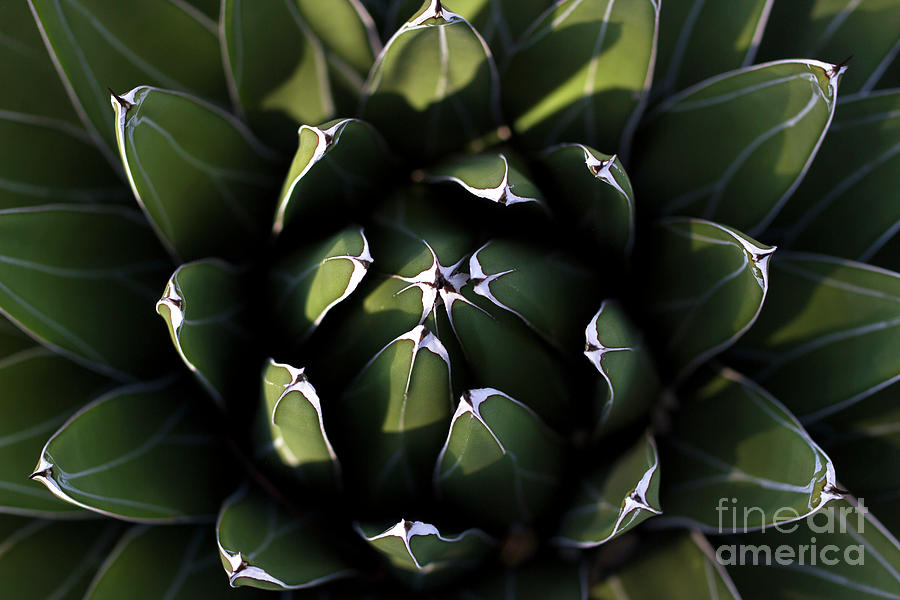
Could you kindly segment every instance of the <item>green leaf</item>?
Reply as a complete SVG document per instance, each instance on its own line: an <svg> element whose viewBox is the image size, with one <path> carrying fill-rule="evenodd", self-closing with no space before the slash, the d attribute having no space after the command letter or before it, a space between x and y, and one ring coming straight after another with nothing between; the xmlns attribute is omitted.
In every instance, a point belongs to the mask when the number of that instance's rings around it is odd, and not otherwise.
<svg viewBox="0 0 900 600"><path fill-rule="evenodd" d="M82 127L54 70L27 4L23 2L9 2L0 7L0 22L4 25L3 42L0 46L0 81L8 82L0 92L0 139L14 141L0 145L0 209L56 202L103 202L127 200L127 194L109 164ZM47 168L49 160L53 168Z"/></svg>
<svg viewBox="0 0 900 600"><path fill-rule="evenodd" d="M554 540L557 544L581 548L592 548L605 543L625 533L650 517L661 514L659 503L660 468L656 444L649 432L631 449L616 460L611 467L582 481L580 490L571 507L564 513L558 535Z"/></svg>
<svg viewBox="0 0 900 600"><path fill-rule="evenodd" d="M461 600L545 600L551 598L555 600L586 600L588 591L588 575L587 563L572 564L556 559L539 559L523 565L516 569L511 569L500 572L493 572L486 578L474 584L466 585L458 596L449 596Z"/></svg>
<svg viewBox="0 0 900 600"><path fill-rule="evenodd" d="M523 33L538 20L548 8L547 0L453 0L453 9L468 20L485 39L498 60L505 58L516 48L515 42L521 38Z"/></svg>
<svg viewBox="0 0 900 600"><path fill-rule="evenodd" d="M165 366L165 335L148 310L171 267L146 223L138 212L122 207L50 205L0 211L0 311L47 347L95 370L126 380L129 374L152 375Z"/></svg>
<svg viewBox="0 0 900 600"><path fill-rule="evenodd" d="M42 124L46 127L84 136L85 132L48 55L39 31L35 26L34 19L27 2L5 2L0 8L0 20L4 25L4 42L0 47L0 81L9 82L0 92L0 114L5 118L19 118Z"/></svg>
<svg viewBox="0 0 900 600"><path fill-rule="evenodd" d="M834 465L788 410L767 392L748 379L726 368L686 399L675 416L668 442L670 453L665 457L666 479L662 497L667 519L712 532L743 532L798 520L822 509L829 501L842 497L836 486ZM728 435L710 435L710 431L721 431L727 427Z"/></svg>
<svg viewBox="0 0 900 600"><path fill-rule="evenodd" d="M561 439L541 422L537 414L526 406L496 389L484 388L464 392L452 418L449 434L438 458L434 476L435 488L449 504L495 523L530 522L554 499L562 467L563 449Z"/></svg>
<svg viewBox="0 0 900 600"><path fill-rule="evenodd" d="M310 514L300 520L288 514L271 499L245 485L225 501L219 514L216 530L220 557L232 587L247 586L271 590L304 589L347 577L353 574L332 549L322 543L328 537L315 530L315 516Z"/></svg>
<svg viewBox="0 0 900 600"><path fill-rule="evenodd" d="M156 304L156 311L164 319L176 350L184 363L219 404L224 407L224 395L239 395L241 374L246 355L243 350L251 337L247 327L246 289L242 284L241 273L230 265L215 258L180 265L168 282L161 298Z"/></svg>
<svg viewBox="0 0 900 600"><path fill-rule="evenodd" d="M345 436L346 448L341 447L348 476L347 480L357 485L365 498L398 499L413 497L426 493L430 489L434 462L441 449L447 421L453 409L449 355L440 340L424 326L420 325L389 343L372 359L358 378L349 385L340 403L340 429Z"/></svg>
<svg viewBox="0 0 900 600"><path fill-rule="evenodd" d="M557 250L545 250L539 247L501 239L488 242L476 251L469 260L470 281L474 293L487 299L497 307L516 316L525 324L563 351L579 348L581 340L578 330L591 310L596 287L594 273Z"/></svg>
<svg viewBox="0 0 900 600"><path fill-rule="evenodd" d="M39 453L46 439L80 407L109 388L110 381L26 340L20 348L9 348L2 336L0 340L0 349L12 351L0 351L0 389L4 390L0 398L0 512L39 517L78 517L90 514L60 500L26 481L25 477L34 463L34 456Z"/></svg>
<svg viewBox="0 0 900 600"><path fill-rule="evenodd" d="M352 307L338 320L325 322L315 333L307 346L318 348L317 352L308 354L308 369L315 374L316 381L323 383L322 389L344 389L349 381L353 380L376 354L393 340L414 328L422 323L423 295L419 289L397 278L375 278L364 281L361 291L351 299ZM426 319L432 327L434 319Z"/></svg>
<svg viewBox="0 0 900 600"><path fill-rule="evenodd" d="M711 219L756 235L768 225L797 187L809 167L827 130L835 108L838 82L846 68L811 60L786 60L741 69L710 78L669 99L648 116L632 172L633 179L641 183L638 194L648 207L667 214L678 213Z"/></svg>
<svg viewBox="0 0 900 600"><path fill-rule="evenodd" d="M900 49L897 33L900 29L900 6L892 0L807 0L803 2L775 2L759 52L761 60L811 56L836 63L852 56L852 66L842 82L842 87L847 93L868 92L873 89Z"/></svg>
<svg viewBox="0 0 900 600"><path fill-rule="evenodd" d="M494 154L460 155L446 160L436 166L425 171L425 180L431 182L452 182L458 184L471 195L491 201L503 206L510 206L522 203L533 203L539 206L544 206L543 196L538 188L524 175L518 170L510 165L506 156L501 153Z"/></svg>
<svg viewBox="0 0 900 600"><path fill-rule="evenodd" d="M818 255L786 254L772 263L772 289L776 291L764 308L757 323L735 351L735 357L745 359L744 370L786 405L805 423L811 423L858 403L883 390L896 395L896 382L900 380L900 355L896 350L900 341L900 275L863 264Z"/></svg>
<svg viewBox="0 0 900 600"><path fill-rule="evenodd" d="M644 343L642 334L628 318L619 303L614 300L604 300L599 309L585 329L585 355L598 371L596 402L597 420L594 436L598 437L619 429L644 416L658 399L660 382L649 352Z"/></svg>
<svg viewBox="0 0 900 600"><path fill-rule="evenodd" d="M900 408L896 400L896 390L888 386L865 399L810 425L810 432L828 453L834 462L836 471L841 473L841 484L867 503L877 516L893 531L898 530L900 511L896 511L900 484L900 471L896 467L900 462Z"/></svg>
<svg viewBox="0 0 900 600"><path fill-rule="evenodd" d="M495 56L502 57L506 55L525 31L547 8L547 0L452 0L453 9L472 24L485 39ZM422 4L421 0L362 0L379 26L385 39L389 38L403 23L407 16L413 14Z"/></svg>
<svg viewBox="0 0 900 600"><path fill-rule="evenodd" d="M672 372L683 378L709 359L733 344L750 329L760 312L768 290L768 263L775 248L764 245L729 227L698 219L668 218L657 224L652 267L647 292L652 299L649 308L656 320Z"/></svg>
<svg viewBox="0 0 900 600"><path fill-rule="evenodd" d="M815 517L772 531L748 534L722 540L716 552L745 598L770 596L772 590L778 590L778 597L808 600L827 597L866 600L878 598L900 598L900 578L896 569L900 561L900 543L867 509L863 500L848 499L830 505ZM751 555L759 551L759 564L755 565L752 558L741 563L741 556Z"/></svg>
<svg viewBox="0 0 900 600"><path fill-rule="evenodd" d="M378 210L379 219L366 229L366 236L377 251L378 259L356 293L350 297L340 319L326 319L308 343L319 350L304 360L323 389L343 389L362 369L372 357L394 339L419 325L425 325L445 344L452 360L462 362L445 308L462 298L460 290L467 280L464 264L477 240L478 232L466 224L459 211L445 203L437 202L420 187L414 187L410 193L392 198Z"/></svg>
<svg viewBox="0 0 900 600"><path fill-rule="evenodd" d="M900 207L884 191L900 187L900 90L846 99L841 102L824 143L807 176L773 226L773 230L785 230L784 246L873 263L900 270L896 249L888 246L900 227Z"/></svg>
<svg viewBox="0 0 900 600"><path fill-rule="evenodd" d="M110 101L115 111L116 133L119 154L135 196L163 243L174 257L191 260L212 256L244 258L247 249L263 239L273 207L268 200L275 181L269 174L274 156L271 151L258 142L244 125L229 114L196 98L180 93L149 87L137 87L121 96L113 95Z"/></svg>
<svg viewBox="0 0 900 600"><path fill-rule="evenodd" d="M893 56L886 55L883 72L878 74L879 78L875 85L875 90L886 90L900 87L900 55L900 47L895 46L892 50ZM861 92L864 94L868 92Z"/></svg>
<svg viewBox="0 0 900 600"><path fill-rule="evenodd" d="M775 0L734 0L726 3L701 0L686 0L667 3L660 16L659 37L653 96L666 96L720 73L752 65ZM801 52L784 57L805 56L820 56Z"/></svg>
<svg viewBox="0 0 900 600"><path fill-rule="evenodd" d="M271 269L270 274L274 311L279 315L278 322L288 338L305 340L322 321L330 310L348 298L360 285L373 262L366 236L361 228L348 228L319 244L304 248L282 260Z"/></svg>
<svg viewBox="0 0 900 600"><path fill-rule="evenodd" d="M504 104L516 130L531 146L546 147L559 142L581 141L592 146L615 150L627 157L632 134L643 111L652 76L659 10L659 3L653 0L562 0L544 12L527 30L514 46L510 60L503 73ZM553 57L553 68L536 71L535 65L546 64L547 57Z"/></svg>
<svg viewBox="0 0 900 600"><path fill-rule="evenodd" d="M55 203L120 203L128 200L127 190L123 188L112 169L87 135L69 124L43 117L6 111L0 108L0 138L10 142L0 145L0 209ZM52 162L52 168L48 168L48 162Z"/></svg>
<svg viewBox="0 0 900 600"><path fill-rule="evenodd" d="M31 349L34 344L24 332L17 329L14 325L4 318L0 317L0 360L22 351Z"/></svg>
<svg viewBox="0 0 900 600"><path fill-rule="evenodd" d="M139 525L128 530L109 553L93 580L83 600L120 600L123 594L134 600L155 600L163 598L170 600L219 599L235 593L229 589L214 554L208 551L214 542L211 530L207 527L190 527L186 526L158 527ZM162 563L172 568L158 568ZM238 593L238 598L247 596Z"/></svg>
<svg viewBox="0 0 900 600"><path fill-rule="evenodd" d="M394 568L417 575L419 579L413 579L412 584L417 587L425 583L425 576L430 582L438 573L445 578L468 568L478 566L495 545L496 541L479 529L468 529L457 535L442 535L436 526L424 522L402 519L397 523L382 531L382 527L367 525L356 525L357 532L372 548L385 557Z"/></svg>
<svg viewBox="0 0 900 600"><path fill-rule="evenodd" d="M466 20L442 6L440 0L426 0L417 13L405 23L389 41L375 63L366 86L362 116L373 123L388 139L392 147L418 161L426 161L452 150L459 150L467 143L482 137L499 123L499 85L496 66L485 42Z"/></svg>
<svg viewBox="0 0 900 600"><path fill-rule="evenodd" d="M222 12L222 46L234 103L245 113L255 130L265 132L267 139L284 142L284 133L290 134L298 123L320 123L340 114L355 113L366 75L381 47L371 19L359 3L352 0L333 0L327 3L316 0L288 0L262 3L239 0L225 0Z"/></svg>
<svg viewBox="0 0 900 600"><path fill-rule="evenodd" d="M214 20L214 21L218 19L220 14L221 0L186 0L187 3L195 8L199 13L199 15L204 15L210 19Z"/></svg>
<svg viewBox="0 0 900 600"><path fill-rule="evenodd" d="M413 14L421 5L421 0L360 0L370 14L377 26L382 38L386 40L403 24L408 15Z"/></svg>
<svg viewBox="0 0 900 600"><path fill-rule="evenodd" d="M107 393L86 405L63 425L46 443L31 478L39 481L58 497L77 506L108 516L136 522L169 523L200 520L214 516L224 486L229 485L223 453L218 447L192 389L167 382L157 382L122 387Z"/></svg>
<svg viewBox="0 0 900 600"><path fill-rule="evenodd" d="M655 600L662 597L671 600L723 600L727 599L741 600L741 596L725 569L717 561L714 550L704 536L696 532L690 532L660 542L655 540L644 549L620 570L591 588L590 600L619 600L626 598L633 600ZM771 597L772 587L766 597Z"/></svg>
<svg viewBox="0 0 900 600"><path fill-rule="evenodd" d="M90 583L92 575L112 546L121 530L119 524L108 521L88 521L72 522L32 519L0 515L0 576L3 582L3 595L9 598L42 598L62 600L81 600Z"/></svg>
<svg viewBox="0 0 900 600"><path fill-rule="evenodd" d="M495 384L535 411L551 426L561 430L569 428L573 425L571 378L557 352L546 344L515 315L506 310L498 309L486 300L480 298L467 288L464 295L452 298L450 303L444 300L454 332L458 338L475 382L479 385Z"/></svg>
<svg viewBox="0 0 900 600"><path fill-rule="evenodd" d="M333 219L338 216L343 223L347 214L364 210L371 194L382 184L386 170L390 168L389 152L379 134L367 123L354 119L340 119L315 127L306 125L300 126L298 146L282 188L273 226L274 233L278 234L293 221L303 225L314 219L321 223L322 217Z"/></svg>
<svg viewBox="0 0 900 600"><path fill-rule="evenodd" d="M412 284L414 279L424 292L424 285L438 283L435 278L438 271L446 282L458 282L459 269L468 256L482 241L480 228L473 226L471 212L463 210L450 199L442 197L434 186L414 186L392 196L377 208L378 218L366 231L379 256L375 268L379 273L389 276L400 276ZM460 283L455 289L459 291Z"/></svg>
<svg viewBox="0 0 900 600"><path fill-rule="evenodd" d="M555 211L561 211L578 230L585 232L603 249L610 249L621 255L629 255L634 243L634 195L630 181L618 157L604 154L582 144L563 144L549 149L542 154L541 161L551 178L554 193L550 207Z"/></svg>
<svg viewBox="0 0 900 600"><path fill-rule="evenodd" d="M263 404L261 414L264 423L266 446L275 451L281 463L291 468L293 474L305 483L318 489L336 489L340 484L341 468L325 429L321 402L315 389L302 368L298 369L286 364L278 363L270 359L263 373L262 386Z"/></svg>
<svg viewBox="0 0 900 600"><path fill-rule="evenodd" d="M101 0L28 0L48 50L79 115L93 138L114 165L119 165L114 157L116 144L115 129L109 119L109 89L117 90L130 89L138 83L163 87L221 102L227 101L227 90L222 70L216 23L184 2L146 2L137 4L111 3Z"/></svg>

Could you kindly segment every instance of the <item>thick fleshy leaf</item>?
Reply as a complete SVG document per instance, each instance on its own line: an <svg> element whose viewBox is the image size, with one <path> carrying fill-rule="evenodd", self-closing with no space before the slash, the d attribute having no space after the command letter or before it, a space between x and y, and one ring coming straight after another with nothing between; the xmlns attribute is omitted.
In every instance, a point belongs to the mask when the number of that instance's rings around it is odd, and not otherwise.
<svg viewBox="0 0 900 600"><path fill-rule="evenodd" d="M779 290L767 302L757 323L735 351L735 357L746 359L744 370L786 405L803 423L811 423L865 400L880 392L895 395L900 377L900 354L897 350L900 339L900 274L845 260L816 255L787 254L772 263L772 290Z"/></svg>
<svg viewBox="0 0 900 600"><path fill-rule="evenodd" d="M119 154L135 196L163 243L174 256L189 260L214 256L243 258L247 250L267 233L267 226L273 207L270 201L275 181L268 172L274 155L257 141L244 125L229 114L196 98L180 93L149 87L137 87L121 96L113 95L110 100L115 112L116 134Z"/></svg>
<svg viewBox="0 0 900 600"><path fill-rule="evenodd" d="M574 418L573 400L570 388L571 380L559 356L515 315L477 296L467 288L466 295L447 303L450 320L464 353L476 385L496 385L533 410L552 427L562 430L572 427Z"/></svg>
<svg viewBox="0 0 900 600"><path fill-rule="evenodd" d="M900 227L900 206L891 195L884 191L900 188L900 90L844 99L837 111L825 141L807 176L773 226L773 230L784 231L784 245L793 249L812 251L876 264L894 269L900 269L900 256L897 251L895 237Z"/></svg>
<svg viewBox="0 0 900 600"><path fill-rule="evenodd" d="M0 515L0 576L3 582L3 596L9 598L43 598L59 600L81 600L90 583L93 574L113 545L122 528L119 524L108 521L61 522Z"/></svg>
<svg viewBox="0 0 900 600"><path fill-rule="evenodd" d="M532 146L543 147L562 142L580 141L595 147L618 151L627 157L632 134L643 111L652 76L660 4L654 0L564 0L556 3L532 24L514 46L510 60L503 73L503 98L505 107L516 131ZM534 66L547 64L548 57L552 57L552 68L536 70Z"/></svg>
<svg viewBox="0 0 900 600"><path fill-rule="evenodd" d="M39 517L68 517L89 516L89 514L70 504L61 501L46 491L26 481L25 476L34 465L34 458L41 450L46 439L78 409L90 400L110 388L111 381L83 368L26 339L20 348L10 348L11 352L0 352L0 427L0 512ZM0 342L1 351L9 346Z"/></svg>
<svg viewBox="0 0 900 600"><path fill-rule="evenodd" d="M176 350L184 363L219 404L224 406L224 397L241 395L241 375L247 358L245 349L250 337L246 321L248 291L242 284L240 272L230 265L214 258L181 265L171 277L156 307L157 312L165 321Z"/></svg>
<svg viewBox="0 0 900 600"><path fill-rule="evenodd" d="M753 64L774 0L732 0L728 2L708 2L704 0L685 0L666 3L660 17L659 38L653 95L665 97L709 77ZM807 56L820 56L803 52L784 57Z"/></svg>
<svg viewBox="0 0 900 600"><path fill-rule="evenodd" d="M863 400L809 425L811 435L819 442L833 460L837 472L841 473L841 485L865 501L876 516L892 531L900 531L900 471L897 467L900 462L900 407L897 402L897 390L890 386L868 396Z"/></svg>
<svg viewBox="0 0 900 600"><path fill-rule="evenodd" d="M597 382L596 407L597 424L593 434L597 437L616 430L635 421L647 413L658 397L660 381L648 350L644 345L643 336L625 314L618 302L606 299L585 329L585 354L600 374Z"/></svg>
<svg viewBox="0 0 900 600"><path fill-rule="evenodd" d="M572 506L565 513L555 542L561 545L582 548L591 548L605 543L625 533L650 517L661 514L659 502L660 467L656 444L652 436L648 433L632 448L620 457L609 469L587 478L581 482L581 488Z"/></svg>
<svg viewBox="0 0 900 600"><path fill-rule="evenodd" d="M429 329L433 328L434 320L429 318L422 322L423 295L417 288L397 278L380 279L376 277L365 280L359 294L351 299L353 306L341 319L334 321L327 320L304 346L318 349L313 353L309 353L308 368L322 388L341 390L358 375L376 354L393 340L425 321Z"/></svg>
<svg viewBox="0 0 900 600"><path fill-rule="evenodd" d="M551 598L555 600L588 600L588 570L586 564L568 563L553 559L539 559L522 565L518 568L492 574L483 580L471 585L463 585L463 591L457 596L448 596L460 600L545 600Z"/></svg>
<svg viewBox="0 0 900 600"><path fill-rule="evenodd" d="M582 144L564 144L551 148L543 153L541 161L551 176L554 187L550 204L554 212L561 211L575 227L588 233L601 248L613 250L622 255L630 254L634 241L634 195L630 181L618 157L604 154Z"/></svg>
<svg viewBox="0 0 900 600"><path fill-rule="evenodd" d="M338 320L326 319L307 344L318 350L303 359L323 391L333 384L336 390L342 390L378 352L393 340L419 325L424 325L442 341L454 361L461 360L445 309L464 297L459 292L468 279L465 269L466 259L477 243L477 232L466 224L459 211L434 200L418 187L378 209L379 219L365 230L377 257L359 290L348 299L348 306Z"/></svg>
<svg viewBox="0 0 900 600"><path fill-rule="evenodd" d="M439 290L460 290L460 271L464 272L465 259L481 241L481 232L472 223L472 212L463 210L453 202L444 202L435 186L415 186L393 196L378 207L378 220L366 230L377 253L376 271L386 276L398 276L409 283L416 283L416 288L425 291L425 287L432 285ZM438 273L444 281L443 285L439 285ZM450 297L444 296L446 305Z"/></svg>
<svg viewBox="0 0 900 600"><path fill-rule="evenodd" d="M893 56L884 58L891 58L889 62L875 85L875 90L886 90L900 88L900 47L896 46L892 50Z"/></svg>
<svg viewBox="0 0 900 600"><path fill-rule="evenodd" d="M342 458L347 466L348 481L358 486L366 498L389 499L414 497L430 490L433 468L446 432L446 423L453 410L450 362L447 352L440 340L424 326L420 325L386 345L370 362L357 379L350 384L340 403Z"/></svg>
<svg viewBox="0 0 900 600"><path fill-rule="evenodd" d="M407 17L415 12L421 5L421 0L360 0L372 17L381 33L381 37L386 40L402 25Z"/></svg>
<svg viewBox="0 0 900 600"><path fill-rule="evenodd" d="M507 240L494 240L481 247L469 258L469 273L474 292L490 301L499 308L515 315L523 322L560 349L571 350L579 347L581 340L579 333L580 326L593 308L596 285L594 274L584 266L556 251L551 251Z"/></svg>
<svg viewBox="0 0 900 600"><path fill-rule="evenodd" d="M590 589L590 600L655 600L662 597L671 600L741 600L741 596L725 569L717 561L714 550L703 535L693 532L650 545L617 572Z"/></svg>
<svg viewBox="0 0 900 600"><path fill-rule="evenodd" d="M809 600L826 597L865 600L900 598L900 575L897 570L900 559L900 543L868 510L864 501L850 498L830 505L815 517L771 531L736 536L720 540L715 555L726 567L744 598L771 597L771 590L778 590L778 597Z"/></svg>
<svg viewBox="0 0 900 600"><path fill-rule="evenodd" d="M165 366L165 334L146 307L151 306L171 267L149 227L138 212L122 207L48 205L39 207L0 210L0 311L44 345L98 371L125 379L125 374L152 375Z"/></svg>
<svg viewBox="0 0 900 600"><path fill-rule="evenodd" d="M285 336L294 340L305 340L322 321L330 310L348 298L359 286L373 262L366 236L361 228L348 228L319 244L304 248L276 264L270 272L274 311L279 317L277 321Z"/></svg>
<svg viewBox="0 0 900 600"><path fill-rule="evenodd" d="M7 82L0 91L0 139L10 141L0 145L0 209L65 201L86 203L91 202L127 201L127 195L114 171L82 127L47 54L28 5L24 2L6 2L0 9L0 21L3 25L3 41L0 45L0 81ZM48 157L63 157L63 160L54 160L52 169L47 169Z"/></svg>
<svg viewBox="0 0 900 600"><path fill-rule="evenodd" d="M687 398L676 414L668 441L669 453L663 453L666 472L662 498L666 513L662 518L692 525L705 531L718 533L756 530L797 520L819 511L830 501L842 497L836 486L835 471L832 462L788 410L767 392L749 380L730 370L723 370L702 388ZM713 436L710 431L721 431L725 426L729 435Z"/></svg>
<svg viewBox="0 0 900 600"><path fill-rule="evenodd" d="M479 565L497 542L479 529L468 529L456 535L443 534L432 524L402 519L390 528L367 525L356 525L357 531L370 546L387 559L392 566L403 573L415 575L410 584L417 587L433 580L437 577L445 579L459 572Z"/></svg>
<svg viewBox="0 0 900 600"><path fill-rule="evenodd" d="M122 90L129 89L140 83L191 93L215 101L227 102L227 90L223 73L216 25L214 21L185 2L110 3L103 0L28 0L36 21L59 74L87 129L115 166L115 129L109 118L109 89Z"/></svg>
<svg viewBox="0 0 900 600"><path fill-rule="evenodd" d="M672 372L683 378L700 365L737 341L754 323L763 305L768 289L768 263L775 248L764 245L729 227L698 219L668 218L659 223L655 231L653 264L647 290L650 311L654 315Z"/></svg>
<svg viewBox="0 0 900 600"><path fill-rule="evenodd" d="M837 62L852 56L852 66L842 82L842 89L849 93L868 92L873 89L900 50L900 6L892 0L808 0L801 2L775 2L766 29L760 49L760 59L765 60L809 56Z"/></svg>
<svg viewBox="0 0 900 600"><path fill-rule="evenodd" d="M514 43L547 8L547 0L453 0L452 9L469 21L484 38L496 56L503 57L514 48ZM385 39L389 38L402 24L404 20L421 6L421 0L360 0L370 11Z"/></svg>
<svg viewBox="0 0 900 600"><path fill-rule="evenodd" d="M247 586L272 590L284 590L309 588L354 574L325 542L328 536L315 530L315 517L310 515L301 520L291 516L262 493L245 486L225 501L219 514L216 530L220 557L232 587Z"/></svg>
<svg viewBox="0 0 900 600"><path fill-rule="evenodd" d="M0 115L6 117L21 118L55 129L84 135L84 130L49 57L27 2L5 2L0 8L0 20L3 24L4 42L0 47L0 81L8 82L0 92Z"/></svg>
<svg viewBox="0 0 900 600"><path fill-rule="evenodd" d="M679 213L711 219L756 235L768 225L794 191L809 167L827 130L836 105L838 82L846 67L809 60L787 60L749 67L710 78L671 98L649 115L632 172L633 179L639 182L638 195L647 206L666 214Z"/></svg>
<svg viewBox="0 0 900 600"><path fill-rule="evenodd" d="M77 128L64 122L42 117L5 111L0 106L0 139L6 140L0 147L0 209L62 202L83 204L100 203L123 203L129 200L127 191L89 137ZM53 157L53 168L48 168L48 157ZM7 62L3 57L0 62Z"/></svg>
<svg viewBox="0 0 900 600"><path fill-rule="evenodd" d="M378 133L365 122L354 119L340 119L315 127L307 125L300 126L298 147L283 185L272 230L278 235L293 220L302 226L315 219L321 224L321 218L340 216L342 223L347 213L366 209L365 204L381 182L390 166L388 150Z"/></svg>
<svg viewBox="0 0 900 600"><path fill-rule="evenodd" d="M71 503L107 516L138 522L169 523L210 518L215 514L224 489L231 483L226 471L227 463L202 413L197 395L191 387L164 382L123 387L111 391L88 404L65 423L46 443L31 478L41 482L58 497Z"/></svg>
<svg viewBox="0 0 900 600"><path fill-rule="evenodd" d="M363 117L373 123L389 140L391 147L419 162L428 160L452 150L460 150L467 143L485 136L499 122L499 82L493 58L485 42L466 20L441 5L441 0L428 0L397 32L388 42L370 73L364 100Z"/></svg>
<svg viewBox="0 0 900 600"><path fill-rule="evenodd" d="M280 145L291 141L290 132L300 123L320 123L336 116L355 112L367 73L381 47L371 18L359 2L352 0L289 0L278 2L249 2L242 0L225 0L222 12L223 53L234 103L245 113L255 130L265 132L266 138Z"/></svg>
<svg viewBox="0 0 900 600"><path fill-rule="evenodd" d="M5 318L0 317L0 360L22 351L31 349L34 345L33 341L23 332L17 328Z"/></svg>
<svg viewBox="0 0 900 600"><path fill-rule="evenodd" d="M496 389L482 388L464 393L453 416L447 440L439 455L434 474L435 487L442 497L450 504L485 519L500 523L527 522L537 517L553 498L559 481L563 457L561 440L541 422L540 418L531 409Z"/></svg>
<svg viewBox="0 0 900 600"><path fill-rule="evenodd" d="M305 373L305 369L275 362L270 359L263 372L262 385L262 404L261 417L264 422L266 449L277 453L280 462L291 468L292 473L303 482L320 490L337 487L340 482L340 465L325 429L320 398Z"/></svg>
<svg viewBox="0 0 900 600"><path fill-rule="evenodd" d="M425 171L425 180L432 182L451 182L457 184L474 196L505 206L526 203L544 205L543 196L538 188L522 173L510 164L506 156L502 154L461 155L451 158Z"/></svg>
<svg viewBox="0 0 900 600"><path fill-rule="evenodd" d="M547 0L453 0L452 5L453 9L469 21L484 38L499 62L516 49L516 43L529 28L534 26L536 21L549 9Z"/></svg>
<svg viewBox="0 0 900 600"><path fill-rule="evenodd" d="M185 526L157 527L138 525L127 531L109 553L93 580L83 600L121 600L124 593L133 600L218 600L235 594L222 576L221 567L214 552L209 552L215 541L210 528ZM237 593L236 598L254 597L252 593L248 595Z"/></svg>

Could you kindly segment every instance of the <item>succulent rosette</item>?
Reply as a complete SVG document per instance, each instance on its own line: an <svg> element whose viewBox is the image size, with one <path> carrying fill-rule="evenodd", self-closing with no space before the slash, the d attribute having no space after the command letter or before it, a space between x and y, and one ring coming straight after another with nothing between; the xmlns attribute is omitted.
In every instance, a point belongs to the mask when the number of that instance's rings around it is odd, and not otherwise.
<svg viewBox="0 0 900 600"><path fill-rule="evenodd" d="M159 0L115 3L98 0L21 0L0 6L0 561L3 597L68 599L277 597L522 599L761 598L900 598L898 383L900 379L900 54L898 0L447 0Z"/></svg>

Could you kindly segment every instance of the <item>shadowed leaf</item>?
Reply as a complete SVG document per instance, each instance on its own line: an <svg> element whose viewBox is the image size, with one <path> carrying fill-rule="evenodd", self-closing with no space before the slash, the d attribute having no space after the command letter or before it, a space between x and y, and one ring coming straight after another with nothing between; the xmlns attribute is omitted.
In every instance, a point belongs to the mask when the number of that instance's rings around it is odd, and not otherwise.
<svg viewBox="0 0 900 600"><path fill-rule="evenodd" d="M169 523L210 519L215 513L223 491L230 483L223 455L191 388L171 383L159 382L122 387L107 393L86 405L63 425L46 443L31 477L42 483L57 496L71 503L107 516L138 522Z"/></svg>
<svg viewBox="0 0 900 600"><path fill-rule="evenodd" d="M634 180L640 183L636 193L647 206L666 214L684 214L711 219L756 236L770 223L803 178L825 135L836 105L838 82L846 67L809 60L787 60L749 67L715 76L693 86L664 102L648 116L631 173Z"/></svg>
<svg viewBox="0 0 900 600"><path fill-rule="evenodd" d="M151 87L138 87L120 96L113 95L110 101L115 112L116 134L119 154L135 197L163 243L173 256L188 261L212 256L243 258L247 251L266 234L273 204L270 200L276 180L269 174L274 154L257 141L245 126L228 113L191 96Z"/></svg>

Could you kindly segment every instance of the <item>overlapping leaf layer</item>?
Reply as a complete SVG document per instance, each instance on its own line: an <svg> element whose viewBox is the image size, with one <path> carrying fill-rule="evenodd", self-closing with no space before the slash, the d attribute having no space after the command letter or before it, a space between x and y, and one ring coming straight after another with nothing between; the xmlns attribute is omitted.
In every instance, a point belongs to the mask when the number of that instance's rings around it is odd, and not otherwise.
<svg viewBox="0 0 900 600"><path fill-rule="evenodd" d="M900 134L900 0L474 0L172 0L113 4L96 0L27 0L0 5L0 204L0 579L9 598L196 598L249 597L539 599L742 598L900 598L900 444L896 401L900 379L900 211L896 196Z"/></svg>

